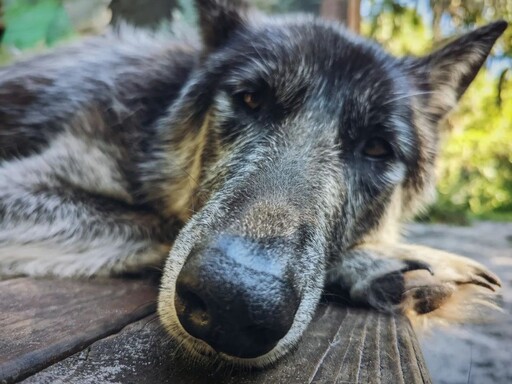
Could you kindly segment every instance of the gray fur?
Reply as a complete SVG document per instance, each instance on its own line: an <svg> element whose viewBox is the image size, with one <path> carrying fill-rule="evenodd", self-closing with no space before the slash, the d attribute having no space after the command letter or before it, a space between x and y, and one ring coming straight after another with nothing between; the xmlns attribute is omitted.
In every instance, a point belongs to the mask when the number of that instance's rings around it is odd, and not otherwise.
<svg viewBox="0 0 512 384"><path fill-rule="evenodd" d="M264 366L291 350L310 321L325 284L333 284L347 291L352 299L386 311L403 311L414 319L471 320L475 312L453 313L465 304L487 303L500 281L481 266L465 258L400 244L400 222L412 215L430 199L437 146L437 123L454 105L476 73L506 25L498 22L468 35L429 57L396 59L371 42L350 34L338 25L305 16L266 17L252 14L241 1L198 0L206 46L182 43L137 33L99 37L0 69L0 275L63 276L118 275L165 263L158 311L165 328L199 360L210 354L241 365ZM192 249L224 234L246 238L275 252L275 261L301 299L292 327L271 352L249 360L217 353L204 342L189 335L180 324L174 306L176 280ZM360 151L373 137L385 137L392 148L392 157L369 159ZM238 95L253 91L264 84L264 104L257 112L245 110ZM223 33L209 34L223 24Z"/></svg>

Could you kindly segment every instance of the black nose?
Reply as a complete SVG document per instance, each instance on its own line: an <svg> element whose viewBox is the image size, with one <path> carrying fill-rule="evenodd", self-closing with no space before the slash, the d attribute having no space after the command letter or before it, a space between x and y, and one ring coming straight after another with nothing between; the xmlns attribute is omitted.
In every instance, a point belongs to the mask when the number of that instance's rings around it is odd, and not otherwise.
<svg viewBox="0 0 512 384"><path fill-rule="evenodd" d="M241 358L254 358L269 352L287 333L291 327L299 304L299 300L282 267L269 252L241 238L223 236L214 245L192 253L181 271L177 280L175 302L178 318L185 330L193 336L204 341L217 351Z"/></svg>

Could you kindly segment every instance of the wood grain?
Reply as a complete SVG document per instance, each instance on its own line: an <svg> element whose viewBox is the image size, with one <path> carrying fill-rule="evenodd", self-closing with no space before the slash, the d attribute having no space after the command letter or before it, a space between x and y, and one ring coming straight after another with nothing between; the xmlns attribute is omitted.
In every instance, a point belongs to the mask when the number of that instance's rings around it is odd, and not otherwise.
<svg viewBox="0 0 512 384"><path fill-rule="evenodd" d="M344 308L335 304L320 307L315 319L308 329L297 350L271 369L249 372L236 372L229 368L213 369L198 368L194 363L181 358L177 346L165 336L156 318L151 316L127 327L120 333L95 342L84 350L42 371L26 380L24 384L43 383L71 383L82 384L103 382L110 383L145 383L192 384L215 383L239 384L274 383L400 383L409 384L430 382L416 339L407 320L373 312L366 309Z"/></svg>
<svg viewBox="0 0 512 384"><path fill-rule="evenodd" d="M0 382L11 382L21 379L86 347L93 342L110 334L117 332L125 326L155 311L156 288L144 282L132 280L127 281L117 280L100 281L39 280L24 278L0 281Z"/></svg>

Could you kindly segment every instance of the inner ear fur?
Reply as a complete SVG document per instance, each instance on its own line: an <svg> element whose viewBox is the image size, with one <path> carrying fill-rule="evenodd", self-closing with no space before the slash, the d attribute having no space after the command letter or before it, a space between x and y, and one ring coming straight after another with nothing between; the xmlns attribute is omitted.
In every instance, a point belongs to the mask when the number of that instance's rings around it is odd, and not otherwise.
<svg viewBox="0 0 512 384"><path fill-rule="evenodd" d="M445 116L450 110L454 108L460 98L473 80L484 63L496 41L506 29L508 24L504 21L497 21L468 33L458 38L441 48L426 56L418 58L404 58L403 63L413 82L418 89L425 92L427 103L427 110L430 114L432 119L438 120Z"/></svg>

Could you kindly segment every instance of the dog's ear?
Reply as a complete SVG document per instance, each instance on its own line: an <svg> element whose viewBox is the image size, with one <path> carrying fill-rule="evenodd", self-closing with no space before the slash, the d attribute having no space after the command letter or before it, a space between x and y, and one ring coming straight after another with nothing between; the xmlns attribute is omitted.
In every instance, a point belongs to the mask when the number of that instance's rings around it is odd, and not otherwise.
<svg viewBox="0 0 512 384"><path fill-rule="evenodd" d="M233 32L243 26L249 7L245 0L195 0L199 17L199 21L202 38L206 50L211 51L221 46L229 37Z"/></svg>
<svg viewBox="0 0 512 384"><path fill-rule="evenodd" d="M419 58L407 58L403 60L407 70L412 76L414 82L420 91L426 92L425 98L426 102L426 110L432 119L438 120L445 116L456 104L475 77L489 54L495 42L508 26L506 21L497 21L466 34L427 56Z"/></svg>

